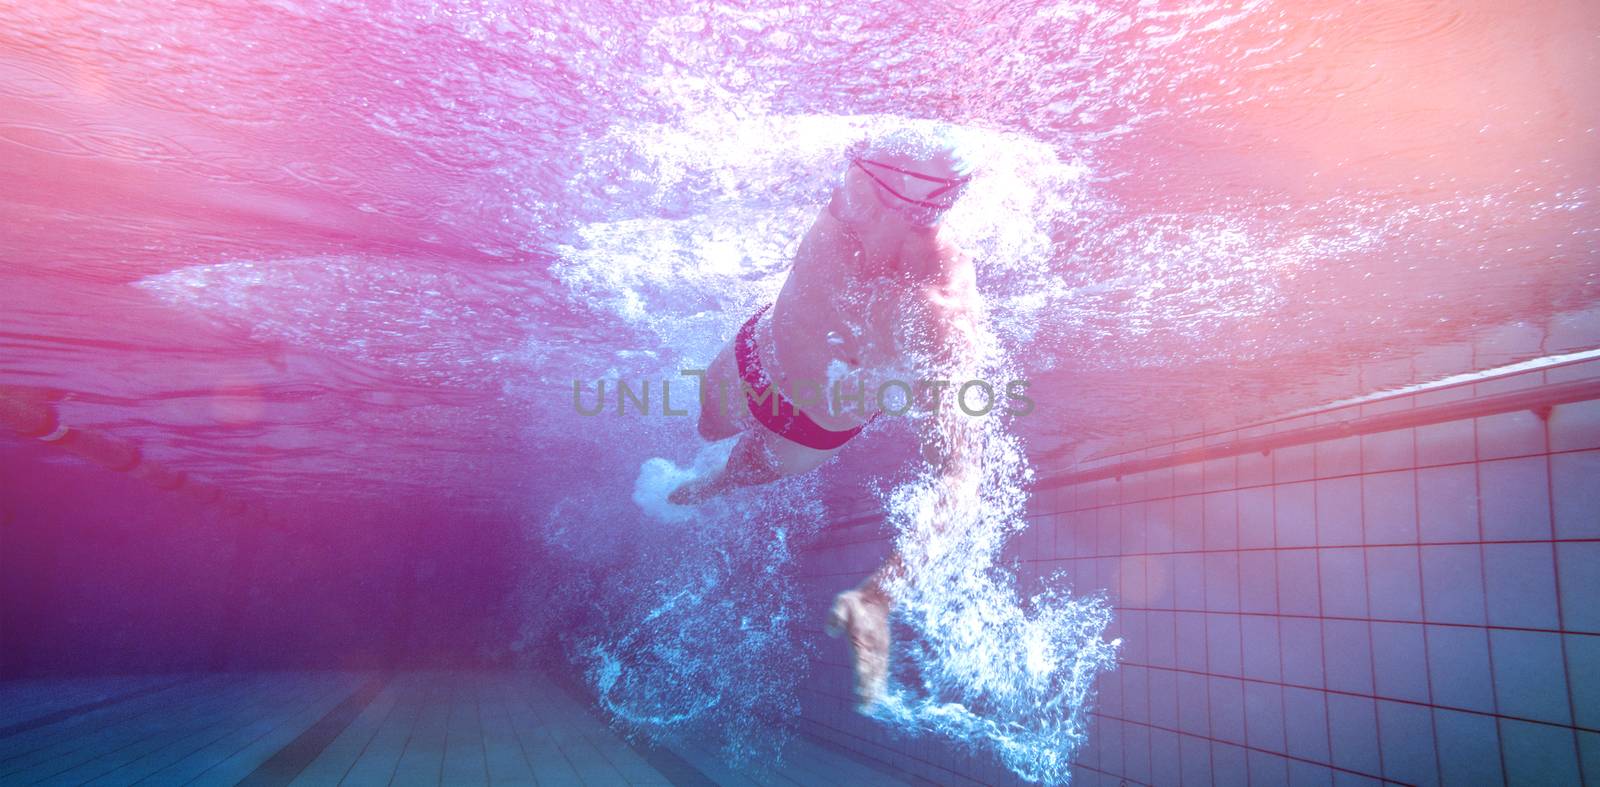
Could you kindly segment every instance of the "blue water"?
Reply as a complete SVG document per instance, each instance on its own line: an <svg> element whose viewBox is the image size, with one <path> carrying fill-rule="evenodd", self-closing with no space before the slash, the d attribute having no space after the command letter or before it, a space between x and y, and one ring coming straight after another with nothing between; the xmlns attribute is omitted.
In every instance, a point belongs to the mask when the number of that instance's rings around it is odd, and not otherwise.
<svg viewBox="0 0 1600 787"><path fill-rule="evenodd" d="M94 1L0 7L1 384L57 389L63 418L139 443L149 458L247 497L262 510L351 512L329 538L384 544L386 512L425 499L430 515L399 540L467 589L481 561L493 561L494 592L441 594L439 617L471 656L500 660L557 652L581 668L601 708L638 737L710 741L738 763L778 763L821 610L802 603L792 564L847 497L875 495L916 569L900 591L894 692L876 718L901 731L991 750L1024 777L1056 782L1083 735L1092 679L1116 658L1102 601L1064 594L1023 599L998 550L1019 526L1034 465L1117 447L1198 417L1215 426L1486 364L1473 357L1411 365L1414 348L1462 342L1490 329L1528 332L1527 356L1567 351L1558 315L1600 300L1594 4L1568 0L1526 18L1488 3L1428 2L1382 7L1266 2L975 3L933 10L886 3L563 5L489 2L223 1L184 10ZM906 424L880 423L818 475L734 496L672 523L644 517L632 498L640 464L655 456L686 464L699 447L690 418L580 418L569 407L573 380L668 378L703 363L782 283L802 231L827 196L850 143L905 123L950 122L982 140L988 166L949 218L978 259L991 343L975 374L1032 380L1046 417L988 420L972 439L981 457L972 487L943 488L913 460ZM364 556L354 546L315 567L341 577ZM1372 359L1405 360L1381 379L1354 379ZM1348 391L1315 383L1348 372Z"/></svg>

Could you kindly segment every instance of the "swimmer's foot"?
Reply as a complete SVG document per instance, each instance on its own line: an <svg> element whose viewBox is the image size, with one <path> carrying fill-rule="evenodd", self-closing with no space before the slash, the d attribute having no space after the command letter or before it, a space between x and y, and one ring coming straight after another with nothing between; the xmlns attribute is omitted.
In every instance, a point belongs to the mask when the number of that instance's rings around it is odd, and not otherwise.
<svg viewBox="0 0 1600 787"><path fill-rule="evenodd" d="M739 438L736 436L705 445L697 454L692 466L692 475L666 496L669 503L684 506L696 505L728 492L733 485L727 467L730 454Z"/></svg>
<svg viewBox="0 0 1600 787"><path fill-rule="evenodd" d="M722 482L722 473L710 478L693 478L685 482L672 491L667 498L669 503L686 506L696 505L712 498L722 493L726 488L726 484Z"/></svg>
<svg viewBox="0 0 1600 787"><path fill-rule="evenodd" d="M864 712L871 708L887 691L890 637L888 618L888 598L880 590L859 588L840 593L835 599L827 625L828 634L835 637L848 634L852 652L858 709Z"/></svg>

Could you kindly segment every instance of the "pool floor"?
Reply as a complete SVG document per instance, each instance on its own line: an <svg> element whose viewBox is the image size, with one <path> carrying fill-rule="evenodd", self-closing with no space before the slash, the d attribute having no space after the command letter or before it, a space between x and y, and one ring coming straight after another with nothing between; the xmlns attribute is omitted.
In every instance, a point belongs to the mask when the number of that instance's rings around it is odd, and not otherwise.
<svg viewBox="0 0 1600 787"><path fill-rule="evenodd" d="M0 683L0 784L409 785L535 784L540 785L785 784L822 785L918 783L818 740L796 739L781 770L760 774L729 769L709 750L684 747L666 749L631 743L614 731L571 687L544 673L531 671L431 672L254 672L16 680Z"/></svg>

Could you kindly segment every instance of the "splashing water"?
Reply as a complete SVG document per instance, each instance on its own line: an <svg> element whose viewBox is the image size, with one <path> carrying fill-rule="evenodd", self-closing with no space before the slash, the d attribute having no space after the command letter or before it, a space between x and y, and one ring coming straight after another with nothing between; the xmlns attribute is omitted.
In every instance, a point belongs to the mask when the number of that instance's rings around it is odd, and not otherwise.
<svg viewBox="0 0 1600 787"><path fill-rule="evenodd" d="M1120 639L1107 642L1101 637L1112 616L1103 597L1075 597L1063 590L1067 578L1059 571L1025 607L1016 588L1016 575L996 562L1005 540L1025 527L1023 513L1032 472L1020 445L998 418L958 418L939 421L940 440L960 445L961 468L955 475L926 470L883 495L884 509L897 531L896 544L907 570L887 578L884 586L894 601L894 614L915 632L915 641L904 648L914 670L870 711L877 718L908 734L935 734L963 744L988 747L1015 773L1034 782L1066 783L1073 754L1084 743L1093 683L1102 672L1113 669ZM979 365L991 371L975 379L1008 379L1000 352L993 348Z"/></svg>
<svg viewBox="0 0 1600 787"><path fill-rule="evenodd" d="M817 478L797 478L766 488L733 495L694 508L694 517L643 521L631 501L588 494L542 522L536 535L542 546L582 566L588 579L579 593L552 601L548 588L532 588L542 604L581 605L595 615L567 636L569 650L582 667L601 707L623 731L666 746L717 740L722 758L734 766L759 769L777 766L800 709L796 685L807 669L807 652L798 645L797 623L816 616L802 604L792 568L794 546L814 537L826 519ZM624 549L608 544L602 556L584 553L586 539L574 538L576 528L605 528L618 518L635 526ZM704 453L716 453L721 447L713 443Z"/></svg>
<svg viewBox="0 0 1600 787"><path fill-rule="evenodd" d="M673 487L727 455L724 447L706 445L691 470L659 457L645 462L630 498L648 513L646 541L632 559L602 562L586 602L606 616L569 640L600 703L620 727L659 743L718 740L724 757L743 766L773 766L799 710L796 688L806 669L805 642L792 630L796 621L819 620L823 610L800 607L790 560L826 519L817 478L794 479L690 509L664 502ZM963 427L942 438L965 443L966 471L958 483L928 470L897 473L901 482L879 495L908 571L891 585L896 618L915 633L893 654L908 668L871 714L897 731L991 749L1011 770L1032 781L1062 782L1076 748L1083 743L1093 680L1113 663L1118 643L1101 640L1111 614L1104 601L1048 590L1023 604L1014 573L996 563L1003 542L1021 528L1031 470L1019 443L999 418L962 418ZM773 238L791 238L815 208L776 210L757 217L736 198L692 223L661 219L596 222L579 231L554 270L563 282L663 348L655 362L709 357L722 342L718 325L768 299L787 274L794 249L773 246ZM950 224L985 262L979 275L1005 284L990 294L991 322L979 329L985 354L949 379L1020 379L1004 349L1027 341L1037 313L1063 296L1061 280L1045 267L1053 242L1043 229L1081 198L1083 167L1019 135L966 129L991 151L985 174L950 215ZM762 123L757 138L780 140L783 145L724 146L724 159L707 161L699 129L612 142L648 162L656 194L669 194L681 181L786 165L805 175L791 180L797 204L819 201L844 141L906 123L898 118L813 119L789 125ZM572 505L549 548L568 548L573 516L640 523L640 509L597 514L608 506ZM664 305L680 300L684 282L728 298L687 319ZM897 370L905 380L924 376L909 368ZM596 566L591 555L572 562Z"/></svg>

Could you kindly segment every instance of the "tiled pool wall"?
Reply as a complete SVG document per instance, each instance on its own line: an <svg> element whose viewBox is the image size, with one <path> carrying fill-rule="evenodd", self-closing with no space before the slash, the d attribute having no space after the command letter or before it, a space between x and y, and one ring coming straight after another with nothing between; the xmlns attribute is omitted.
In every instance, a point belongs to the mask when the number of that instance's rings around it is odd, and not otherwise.
<svg viewBox="0 0 1600 787"><path fill-rule="evenodd" d="M1241 430L1204 435L1043 471L1026 526L1006 549L1026 592L1061 570L1078 593L1104 593L1116 611L1110 636L1123 638L1119 668L1100 679L1089 741L1074 760L1077 784L1600 784L1600 399L1349 436L1053 487L1062 475L1332 422L1600 377L1598 360L1360 404ZM807 733L939 783L1015 783L990 758L954 749L945 741L895 738L853 711L846 644L827 639L805 685L803 724ZM869 509L861 509L804 557L805 584L821 610L833 593L860 580L889 552L888 533Z"/></svg>

